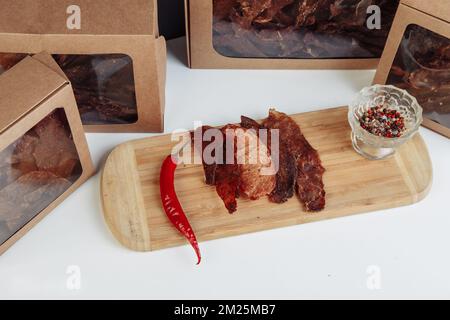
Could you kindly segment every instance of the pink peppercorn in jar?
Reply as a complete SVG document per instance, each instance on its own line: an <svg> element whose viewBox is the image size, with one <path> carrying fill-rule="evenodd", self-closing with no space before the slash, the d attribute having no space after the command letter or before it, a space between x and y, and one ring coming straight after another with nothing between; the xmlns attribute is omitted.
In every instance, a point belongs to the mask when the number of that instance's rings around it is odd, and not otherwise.
<svg viewBox="0 0 450 320"><path fill-rule="evenodd" d="M349 111L348 118L352 131L351 137L354 149L363 156L371 160L377 160L384 159L394 154L397 148L402 145L415 135L423 121L422 114L422 109L415 98L404 90L391 86L376 85L370 87L364 88L349 107Z"/></svg>

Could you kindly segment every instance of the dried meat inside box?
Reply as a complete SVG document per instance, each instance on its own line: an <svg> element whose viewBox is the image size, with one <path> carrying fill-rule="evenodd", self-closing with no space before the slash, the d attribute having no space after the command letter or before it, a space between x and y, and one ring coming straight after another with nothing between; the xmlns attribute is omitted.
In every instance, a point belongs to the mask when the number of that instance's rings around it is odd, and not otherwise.
<svg viewBox="0 0 450 320"><path fill-rule="evenodd" d="M71 81L85 129L90 132L158 132L163 130L164 105L165 101L166 49L164 37L158 37L156 0L93 0L20 0L14 1L0 0L0 74L14 65L29 53L50 52Z"/></svg>
<svg viewBox="0 0 450 320"><path fill-rule="evenodd" d="M188 26L190 65L195 68L331 68L341 69L374 68L381 55L395 14L400 0L225 0L186 0Z"/></svg>
<svg viewBox="0 0 450 320"><path fill-rule="evenodd" d="M405 89L416 98L424 110L424 124L432 129L450 137L450 2L439 0L420 1L414 0L404 0L401 5L392 30L386 50L383 56L375 79L376 83L393 85Z"/></svg>
<svg viewBox="0 0 450 320"><path fill-rule="evenodd" d="M25 57L22 61L0 76L0 255L72 192L91 176L94 171L73 92L70 83L49 54L39 54L33 57Z"/></svg>

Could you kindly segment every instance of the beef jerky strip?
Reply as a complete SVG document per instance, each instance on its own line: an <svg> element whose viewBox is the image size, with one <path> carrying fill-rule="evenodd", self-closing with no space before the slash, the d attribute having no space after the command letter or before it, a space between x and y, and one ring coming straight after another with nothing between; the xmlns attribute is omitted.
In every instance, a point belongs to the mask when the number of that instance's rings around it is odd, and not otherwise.
<svg viewBox="0 0 450 320"><path fill-rule="evenodd" d="M296 20L296 27L300 27L309 26L316 24L319 17L323 17L329 9L332 1L328 0L303 0L300 5L298 10L298 14Z"/></svg>
<svg viewBox="0 0 450 320"><path fill-rule="evenodd" d="M229 138L226 134L227 130L234 130L239 127L232 125L227 125L221 129L222 133L224 137L224 146L223 144L224 152L224 163L218 164L216 168L215 177L216 190L218 194L223 201L226 207L230 214L235 212L237 209L237 203L236 199L240 197L240 169L236 162L236 150L233 151L233 164L226 164L227 154L227 145ZM230 137L234 139L234 136Z"/></svg>
<svg viewBox="0 0 450 320"><path fill-rule="evenodd" d="M277 175L277 186L270 198L275 202L279 202L292 196L292 190L295 184L297 190L297 194L304 205L307 211L317 211L322 210L325 206L325 192L322 177L325 171L321 163L318 152L312 147L303 135L300 128L294 120L285 114L271 109L268 117L263 124L267 128L280 130L280 169ZM295 164L296 170L292 168L293 160ZM294 184L291 183L294 178Z"/></svg>
<svg viewBox="0 0 450 320"><path fill-rule="evenodd" d="M208 185L212 185L216 187L216 191L217 193L224 203L229 213L234 213L237 209L237 202L236 200L239 196L240 175L239 168L235 162L232 164L226 164L226 145L225 141L226 137L226 130L236 128L236 126L228 125L221 129L221 133L223 137L223 159L216 159L216 163L208 164L205 161L204 154L205 148L212 142L204 140L204 135L206 131L213 128L208 126L204 126L197 129L197 130L201 130L202 142L201 150L196 149L195 151L201 154L205 177L205 180ZM195 133L191 133L191 138L195 139ZM213 158L218 155L212 154Z"/></svg>
<svg viewBox="0 0 450 320"><path fill-rule="evenodd" d="M234 13L230 16L231 20L239 25L245 29L250 29L253 22L255 18L256 18L263 12L271 6L272 0L236 0L239 4L238 8L233 8Z"/></svg>
<svg viewBox="0 0 450 320"><path fill-rule="evenodd" d="M211 186L215 185L215 178L217 165L216 162L209 164L205 162L203 157L205 148L212 142L204 140L204 135L206 131L213 128L209 126L203 126L196 129L197 131L191 133L191 138L194 145L195 151L201 157L204 169L205 179L206 184L211 185ZM197 149L197 145L195 139L196 134L199 135L201 134L201 149ZM215 158L215 153L211 155Z"/></svg>
<svg viewBox="0 0 450 320"><path fill-rule="evenodd" d="M63 178L68 178L71 176L79 161L77 150L68 130L64 126L57 114L52 114L37 124L34 130L39 138L39 140L35 147L33 154L36 161L36 165L39 170L50 172Z"/></svg>
<svg viewBox="0 0 450 320"><path fill-rule="evenodd" d="M262 24L267 23L272 21L283 8L293 3L295 1L293 0L272 0L272 3L269 8L268 8L258 17L254 20L257 23Z"/></svg>
<svg viewBox="0 0 450 320"><path fill-rule="evenodd" d="M236 200L241 194L250 199L255 200L267 195L274 189L275 183L275 176L265 175L261 174L262 169L271 166L270 152L266 153L268 157L257 163L250 163L250 153L253 151L259 152L259 150L250 150L250 146L260 147L259 138L257 133L260 127L257 122L249 118L243 117L241 126L229 125L221 129L225 142L226 130L234 130L233 136L227 137L235 139L235 150L233 156L234 163L230 164L216 162L212 164L208 164L202 159L207 184L216 185L216 191L222 199L231 214L237 209L237 204ZM240 134L246 134L245 138L259 140L245 145L245 149L242 154L245 158L245 163L237 164L237 136ZM211 142L203 139L201 150L201 155ZM206 126L196 130L202 130L202 134L211 127ZM226 160L226 142L224 145L224 160ZM250 129L256 130L253 132L246 131Z"/></svg>
<svg viewBox="0 0 450 320"><path fill-rule="evenodd" d="M99 95L97 91L86 87L74 87L75 96L78 103L80 113L84 124L125 124L136 121L138 116L136 107L134 103L130 103L130 107L124 103L120 103L118 100L109 98L103 95Z"/></svg>
<svg viewBox="0 0 450 320"><path fill-rule="evenodd" d="M237 4L237 0L213 0L213 10L214 18L217 19L223 19L228 17L231 13L233 7Z"/></svg>
<svg viewBox="0 0 450 320"><path fill-rule="evenodd" d="M269 170L272 165L272 161L269 148L260 140L259 131L260 129L264 129L259 123L254 120L244 116L241 116L241 129L248 139L252 139L245 147L245 164L239 164L240 170L240 193L251 200L255 200L268 195L274 190L276 183L276 177L274 173L270 175L262 171L265 169ZM252 162L249 160L256 155L257 157L256 161ZM267 151L264 153L260 151Z"/></svg>
<svg viewBox="0 0 450 320"><path fill-rule="evenodd" d="M12 153L13 168L19 171L22 175L37 170L36 162L33 154L37 144L38 144L39 140L32 129L30 132L28 132L17 141L14 148L13 155Z"/></svg>
<svg viewBox="0 0 450 320"><path fill-rule="evenodd" d="M294 193L297 174L296 156L291 149L291 144L294 144L297 137L295 133L290 131L290 126L286 126L286 121L282 122L277 115L272 111L271 111L268 118L263 121L263 126L268 129L280 130L279 139L279 155L272 154L272 156L279 156L279 169L276 175L276 184L275 188L269 197L272 202L278 203L282 203L293 197Z"/></svg>

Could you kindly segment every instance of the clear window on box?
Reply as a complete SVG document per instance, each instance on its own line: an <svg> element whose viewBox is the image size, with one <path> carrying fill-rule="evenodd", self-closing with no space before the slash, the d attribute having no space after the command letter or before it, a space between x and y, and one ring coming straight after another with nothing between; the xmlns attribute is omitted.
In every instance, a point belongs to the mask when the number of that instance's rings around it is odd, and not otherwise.
<svg viewBox="0 0 450 320"><path fill-rule="evenodd" d="M343 1L329 0L253 0L249 1L231 0L213 0L213 46L218 53L226 57L241 58L282 58L305 59L379 58L382 53L397 9L399 4L399 0L347 0Z"/></svg>
<svg viewBox="0 0 450 320"><path fill-rule="evenodd" d="M61 55L55 54L53 57L59 65L71 82L73 87L83 124L87 125L130 124L137 122L138 118L133 65L133 61L128 55L120 54L111 54ZM7 70L27 56L26 54L22 54L0 53L0 74Z"/></svg>
<svg viewBox="0 0 450 320"><path fill-rule="evenodd" d="M60 108L54 111L4 150L0 150L0 244L5 242L66 191L82 175L82 167L64 110Z"/></svg>
<svg viewBox="0 0 450 320"><path fill-rule="evenodd" d="M405 32L388 77L387 83L405 89L411 94L417 98L419 103L424 108L424 116L446 127L450 128L450 39L417 25L410 25Z"/></svg>

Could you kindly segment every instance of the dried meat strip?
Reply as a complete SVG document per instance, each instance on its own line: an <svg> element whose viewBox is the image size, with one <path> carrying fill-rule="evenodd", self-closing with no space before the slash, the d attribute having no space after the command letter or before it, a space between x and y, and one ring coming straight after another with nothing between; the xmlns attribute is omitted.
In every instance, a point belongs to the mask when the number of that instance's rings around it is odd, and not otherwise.
<svg viewBox="0 0 450 320"><path fill-rule="evenodd" d="M212 163L207 163L204 158L204 151L212 141L207 141L204 137L207 130L214 129L209 126L203 126L196 129L196 132L191 133L191 137L195 147L198 147L195 140L196 134L201 138L201 148L195 150L196 153L201 156L204 170L206 184L211 185L215 185L216 179L217 160ZM214 150L211 155L214 159L216 156Z"/></svg>
<svg viewBox="0 0 450 320"><path fill-rule="evenodd" d="M279 164L279 169L276 176L276 184L274 189L269 196L270 200L275 203L283 203L287 201L292 198L294 194L297 174L297 168L295 156L292 155L288 150L286 146L280 145Z"/></svg>
<svg viewBox="0 0 450 320"><path fill-rule="evenodd" d="M271 6L264 10L262 14L253 21L260 24L262 24L267 23L272 21L277 18L277 15L281 13L282 15L282 9L291 4L295 1L293 0L272 0Z"/></svg>
<svg viewBox="0 0 450 320"><path fill-rule="evenodd" d="M272 161L270 149L267 145L268 141L262 141L259 130L264 129L259 123L252 119L244 116L241 116L241 127L238 133L244 136L246 143L242 152L244 155L243 163L239 164L240 168L240 191L242 195L251 200L255 200L268 195L274 190L276 183L275 173L270 171L272 167Z"/></svg>
<svg viewBox="0 0 450 320"><path fill-rule="evenodd" d="M299 127L295 123L293 124L288 117L275 111L271 110L268 118L263 121L263 126L268 129L275 130L279 130L279 152L278 156L279 160L279 169L276 178L276 187L269 197L272 202L278 203L282 203L293 197L295 191L295 187L297 174L297 168L296 161L301 150L293 150L299 139ZM273 157L278 155L272 154Z"/></svg>
<svg viewBox="0 0 450 320"><path fill-rule="evenodd" d="M257 122L249 118L243 117L241 125L227 125L220 129L223 138L222 155L220 158L216 157L216 161L211 164L206 164L204 156L204 151L212 142L202 139L201 152L206 183L210 185L215 185L216 191L224 203L229 213L234 213L237 209L237 198L243 196L252 200L258 199L269 194L275 188L275 174L270 175L262 171L266 168L270 168L272 163L271 161L270 152L267 147L262 145L258 135L258 131L261 127ZM205 126L196 130L201 130L202 137L211 127ZM259 153L260 147L265 147L266 154ZM255 154L258 158L256 159L252 158ZM241 141L245 142L241 145L239 142ZM229 152L233 153L231 156Z"/></svg>
<svg viewBox="0 0 450 320"><path fill-rule="evenodd" d="M218 194L223 201L230 214L235 212L237 209L237 199L240 195L240 169L236 161L236 154L235 145L232 151L233 155L228 155L227 151L227 143L230 143L230 139L234 139L234 136L227 135L227 130L234 130L238 127L234 125L227 125L221 129L224 139L223 150L224 148L224 162L217 164L215 175L215 180L216 190ZM233 159L233 163L228 164L226 160L229 156Z"/></svg>
<svg viewBox="0 0 450 320"><path fill-rule="evenodd" d="M40 122L34 129L35 132L38 137L38 142L34 148L33 155L37 168L42 171L47 171L57 175L63 178L70 178L79 162L78 154L74 143L70 136L70 134L61 121L57 114L52 114Z"/></svg>
<svg viewBox="0 0 450 320"><path fill-rule="evenodd" d="M323 181L323 175L325 170L321 163L318 152L311 146L302 133L300 128L294 120L285 114L274 110L270 110L269 117L262 123L265 127L279 130L280 145L279 150L280 168L277 177L277 184L276 188L269 198L276 203L283 202L292 197L294 188L296 188L298 196L305 207L306 211L321 211L325 206L325 193Z"/></svg>
<svg viewBox="0 0 450 320"><path fill-rule="evenodd" d="M241 27L245 29L250 29L252 24L255 19L267 9L271 7L272 0L237 0L239 6L233 9L233 13L230 17L231 20L236 23Z"/></svg>
<svg viewBox="0 0 450 320"><path fill-rule="evenodd" d="M227 125L221 129L224 143L223 149L224 157L229 162L223 163L218 160L211 165L203 164L207 183L216 186L216 190L229 212L233 214L237 209L237 198L243 196L251 200L255 200L268 195L271 201L277 203L282 203L293 197L296 192L307 211L319 211L325 207L325 193L323 181L324 170L318 153L309 143L303 135L300 128L294 120L285 114L271 110L268 118L261 123L242 115L240 125ZM260 136L260 129L274 129L279 130L279 140L278 153L272 153L270 132L267 133L269 141L263 142ZM263 175L263 170L272 168L274 157L278 157L278 171L271 175L267 170ZM201 150L202 154L209 143L202 140ZM200 127L202 136L210 127ZM234 149L230 150L230 142ZM256 153L257 160L253 161ZM231 151L233 155L226 154ZM229 163L231 158L234 163ZM260 151L265 149L265 153Z"/></svg>
<svg viewBox="0 0 450 320"><path fill-rule="evenodd" d="M311 212L324 210L326 202L325 199L326 194L324 189L323 176L325 170L322 165L317 151L313 149L305 139L305 150L297 161L298 174L296 184L296 191L306 210Z"/></svg>
<svg viewBox="0 0 450 320"><path fill-rule="evenodd" d="M231 14L233 7L237 4L237 0L214 0L213 2L213 6L214 18L217 19L222 19L227 17Z"/></svg>

